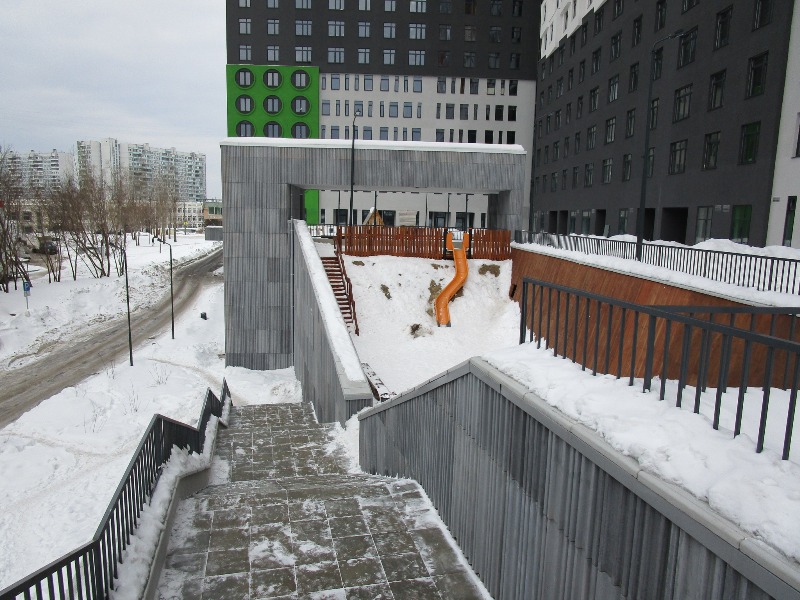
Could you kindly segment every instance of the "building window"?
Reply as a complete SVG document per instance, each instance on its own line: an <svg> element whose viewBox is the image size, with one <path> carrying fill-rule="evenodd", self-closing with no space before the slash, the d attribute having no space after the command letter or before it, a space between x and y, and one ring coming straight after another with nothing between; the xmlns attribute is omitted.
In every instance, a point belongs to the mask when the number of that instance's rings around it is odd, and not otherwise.
<svg viewBox="0 0 800 600"><path fill-rule="evenodd" d="M452 0L440 0L439 5L439 14L452 14Z"/></svg>
<svg viewBox="0 0 800 600"><path fill-rule="evenodd" d="M509 59L509 69L514 70L518 70L520 67L520 59L521 55L518 53L511 53Z"/></svg>
<svg viewBox="0 0 800 600"><path fill-rule="evenodd" d="M488 53L488 67L491 69L499 69L500 65L500 54L496 52Z"/></svg>
<svg viewBox="0 0 800 600"><path fill-rule="evenodd" d="M597 110L599 105L599 87L596 87L592 89L591 88L589 96L590 100L589 113L593 112Z"/></svg>
<svg viewBox="0 0 800 600"><path fill-rule="evenodd" d="M310 137L310 127L305 123L299 122L292 125L292 137L296 139L306 139Z"/></svg>
<svg viewBox="0 0 800 600"><path fill-rule="evenodd" d="M321 104L321 114L324 116L328 116L331 114L330 109L330 100L323 100Z"/></svg>
<svg viewBox="0 0 800 600"><path fill-rule="evenodd" d="M626 129L625 134L626 138L634 136L635 130L635 109L631 109L627 111L626 118Z"/></svg>
<svg viewBox="0 0 800 600"><path fill-rule="evenodd" d="M713 206L697 206L696 228L695 243L701 242L711 238L711 231L713 211Z"/></svg>
<svg viewBox="0 0 800 600"><path fill-rule="evenodd" d="M296 9L311 9L311 0L295 0L295 5Z"/></svg>
<svg viewBox="0 0 800 600"><path fill-rule="evenodd" d="M271 46L267 46L267 61L271 63L275 63L279 62L279 46L269 45Z"/></svg>
<svg viewBox="0 0 800 600"><path fill-rule="evenodd" d="M586 163L584 173L584 187L591 187L593 184L593 163Z"/></svg>
<svg viewBox="0 0 800 600"><path fill-rule="evenodd" d="M616 60L620 56L621 48L622 32L618 32L618 33L611 37L610 52L610 61Z"/></svg>
<svg viewBox="0 0 800 600"><path fill-rule="evenodd" d="M647 155L647 168L646 166L647 173L647 177L650 178L653 176L654 170L654 165L655 147L649 147Z"/></svg>
<svg viewBox="0 0 800 600"><path fill-rule="evenodd" d="M689 64L695 60L697 33L697 28L695 28L680 36L679 41L678 68L682 67Z"/></svg>
<svg viewBox="0 0 800 600"><path fill-rule="evenodd" d="M476 63L476 52L464 52L464 68L474 68Z"/></svg>
<svg viewBox="0 0 800 600"><path fill-rule="evenodd" d="M470 78L470 81L469 92L471 95L475 95L479 94L479 79L475 78Z"/></svg>
<svg viewBox="0 0 800 600"><path fill-rule="evenodd" d="M601 47L592 52L592 57L591 73L593 74L599 71L601 64Z"/></svg>
<svg viewBox="0 0 800 600"><path fill-rule="evenodd" d="M421 141L421 129L419 128L412 128L412 141Z"/></svg>
<svg viewBox="0 0 800 600"><path fill-rule="evenodd" d="M663 64L663 48L659 47L652 55L652 78L654 81L660 79L662 74Z"/></svg>
<svg viewBox="0 0 800 600"><path fill-rule="evenodd" d="M765 89L768 55L767 51L749 59L747 83L747 90L746 97L751 97L763 94Z"/></svg>
<svg viewBox="0 0 800 600"><path fill-rule="evenodd" d="M252 61L252 45L239 45L239 61Z"/></svg>
<svg viewBox="0 0 800 600"><path fill-rule="evenodd" d="M328 21L328 37L344 37L344 29L345 25L343 21Z"/></svg>
<svg viewBox="0 0 800 600"><path fill-rule="evenodd" d="M795 151L795 157L800 157L800 123L798 123L797 132L797 139ZM798 114L798 121L800 121L800 114Z"/></svg>
<svg viewBox="0 0 800 600"><path fill-rule="evenodd" d="M389 138L389 131L388 127L380 127L379 132L379 139L382 140L387 141Z"/></svg>
<svg viewBox="0 0 800 600"><path fill-rule="evenodd" d="M280 98L276 96L268 96L264 101L264 109L267 113L272 115L276 114L280 112L282 108L282 103Z"/></svg>
<svg viewBox="0 0 800 600"><path fill-rule="evenodd" d="M426 39L426 24L415 24L411 23L413 24L409 24L409 39L415 39L422 40Z"/></svg>
<svg viewBox="0 0 800 600"><path fill-rule="evenodd" d="M279 20L275 19L267 19L267 35L279 35Z"/></svg>
<svg viewBox="0 0 800 600"><path fill-rule="evenodd" d="M384 23L383 31L383 35L385 39L394 39L396 36L396 24L392 22L390 23Z"/></svg>
<svg viewBox="0 0 800 600"><path fill-rule="evenodd" d="M238 137L252 137L254 134L254 128L252 124L248 121L240 121L236 127L236 133Z"/></svg>
<svg viewBox="0 0 800 600"><path fill-rule="evenodd" d="M608 144L613 143L615 139L616 119L614 116L606 120L605 129L605 143Z"/></svg>
<svg viewBox="0 0 800 600"><path fill-rule="evenodd" d="M627 233L627 227L628 215L629 209L625 208L619 209L618 218L618 229L617 233L621 235Z"/></svg>
<svg viewBox="0 0 800 600"><path fill-rule="evenodd" d="M245 115L253 111L253 101L251 97L246 95L242 95L237 98L236 103L237 110Z"/></svg>
<svg viewBox="0 0 800 600"><path fill-rule="evenodd" d="M710 80L709 99L708 110L713 110L723 106L724 98L724 91L726 75L726 71L724 70L711 75Z"/></svg>
<svg viewBox="0 0 800 600"><path fill-rule="evenodd" d="M331 84L330 86L331 90L339 90L341 85L340 81L340 75L338 74L332 74L331 77ZM337 117L339 113L338 109L337 108ZM339 103L338 99L337 101L337 105Z"/></svg>
<svg viewBox="0 0 800 600"><path fill-rule="evenodd" d="M391 65L395 64L395 49L385 49L383 52L383 65Z"/></svg>
<svg viewBox="0 0 800 600"><path fill-rule="evenodd" d="M344 63L344 48L328 48L328 64L340 64Z"/></svg>
<svg viewBox="0 0 800 600"><path fill-rule="evenodd" d="M239 7L242 8L249 8L250 6L250 0L239 0Z"/></svg>
<svg viewBox="0 0 800 600"><path fill-rule="evenodd" d="M619 83L619 75L614 75L609 79L608 86L608 102L610 103L615 101L618 99Z"/></svg>
<svg viewBox="0 0 800 600"><path fill-rule="evenodd" d="M596 126L592 124L587 130L587 150L591 150L595 148L596 140Z"/></svg>
<svg viewBox="0 0 800 600"><path fill-rule="evenodd" d="M522 0L513 0L512 5L512 17L522 17Z"/></svg>
<svg viewBox="0 0 800 600"><path fill-rule="evenodd" d="M517 44L521 43L521 35L522 27L511 27L511 44Z"/></svg>
<svg viewBox="0 0 800 600"><path fill-rule="evenodd" d="M649 116L649 121L651 130L656 128L658 123L659 99L657 98L651 101Z"/></svg>
<svg viewBox="0 0 800 600"><path fill-rule="evenodd" d="M311 47L304 47L295 47L295 58L296 62L301 63L310 63L312 58L312 51Z"/></svg>
<svg viewBox="0 0 800 600"><path fill-rule="evenodd" d="M669 174L679 174L685 172L686 152L688 141L686 140L681 140L670 144Z"/></svg>
<svg viewBox="0 0 800 600"><path fill-rule="evenodd" d="M437 62L438 66L442 67L446 67L450 65L450 51L439 50L438 54L438 58ZM440 92L443 93L445 92Z"/></svg>
<svg viewBox="0 0 800 600"><path fill-rule="evenodd" d="M264 73L264 84L269 88L275 88L280 87L282 80L280 72L274 69L270 69Z"/></svg>
<svg viewBox="0 0 800 600"><path fill-rule="evenodd" d="M603 29L604 21L604 8L600 8L595 11L594 18L594 36L598 35Z"/></svg>
<svg viewBox="0 0 800 600"><path fill-rule="evenodd" d="M358 22L358 34L359 38L370 38L370 22Z"/></svg>
<svg viewBox="0 0 800 600"><path fill-rule="evenodd" d="M251 35L251 18L240 18L239 21L239 35Z"/></svg>
<svg viewBox="0 0 800 600"><path fill-rule="evenodd" d="M413 114L413 104L410 102L404 102L403 105L403 118L412 118Z"/></svg>
<svg viewBox="0 0 800 600"><path fill-rule="evenodd" d="M424 66L425 62L425 50L410 50L408 53L408 64L411 66Z"/></svg>
<svg viewBox="0 0 800 600"><path fill-rule="evenodd" d="M578 82L580 83L584 81L585 77L585 60L581 60L579 64L578 77Z"/></svg>
<svg viewBox="0 0 800 600"><path fill-rule="evenodd" d="M623 11L623 0L613 0L613 18L615 19L622 15Z"/></svg>
<svg viewBox="0 0 800 600"><path fill-rule="evenodd" d="M752 212L752 205L739 205L732 207L732 222L730 239L735 242L746 244L749 243L749 234Z"/></svg>
<svg viewBox="0 0 800 600"><path fill-rule="evenodd" d="M253 73L248 69L241 69L236 72L235 77L237 85L244 88L250 87L253 83Z"/></svg>
<svg viewBox="0 0 800 600"><path fill-rule="evenodd" d="M439 41L450 41L452 34L452 29L451 25L447 24L439 24Z"/></svg>
<svg viewBox="0 0 800 600"><path fill-rule="evenodd" d="M754 122L742 126L741 133L739 160L739 164L751 164L756 162L760 130L760 122Z"/></svg>
<svg viewBox="0 0 800 600"><path fill-rule="evenodd" d="M665 27L666 23L666 0L657 0L656 3L655 28L655 31L659 31Z"/></svg>
<svg viewBox="0 0 800 600"><path fill-rule="evenodd" d="M698 0L682 0L682 12L685 12L689 10L695 6L698 2Z"/></svg>
<svg viewBox="0 0 800 600"><path fill-rule="evenodd" d="M399 103L395 102L390 102L389 105L389 117L392 118L397 118L399 113Z"/></svg>
<svg viewBox="0 0 800 600"><path fill-rule="evenodd" d="M714 48L717 49L728 45L730 37L732 10L732 5L717 14L716 17Z"/></svg>
<svg viewBox="0 0 800 600"><path fill-rule="evenodd" d="M580 96L577 98L576 107L576 118L579 119L582 117L583 107L583 98L584 97Z"/></svg>
<svg viewBox="0 0 800 600"><path fill-rule="evenodd" d="M369 64L370 60L370 48L358 48L358 64Z"/></svg>
<svg viewBox="0 0 800 600"><path fill-rule="evenodd" d="M410 0L410 13L426 13L426 0Z"/></svg>
<svg viewBox="0 0 800 600"><path fill-rule="evenodd" d="M574 141L574 153L575 155L579 154L581 146L581 141L580 132L576 132L575 134Z"/></svg>
<svg viewBox="0 0 800 600"><path fill-rule="evenodd" d="M311 36L312 32L312 21L308 20L297 20L295 23L295 36Z"/></svg>
<svg viewBox="0 0 800 600"><path fill-rule="evenodd" d="M783 241L783 246L791 246L793 235L793 229L795 218L797 203L797 196L788 196L786 213L784 226Z"/></svg>
<svg viewBox="0 0 800 600"><path fill-rule="evenodd" d="M641 41L642 29L642 16L638 16L633 22L632 43L633 47L637 46Z"/></svg>
<svg viewBox="0 0 800 600"><path fill-rule="evenodd" d="M282 133L282 129L281 125L274 121L270 121L264 125L264 135L267 137L276 138L281 137Z"/></svg>
<svg viewBox="0 0 800 600"><path fill-rule="evenodd" d="M602 172L603 184L607 184L611 183L612 177L613 158L609 158L603 160L602 167Z"/></svg>
<svg viewBox="0 0 800 600"><path fill-rule="evenodd" d="M673 123L687 118L690 116L690 106L692 91L692 83L676 90L674 95L673 118Z"/></svg>
<svg viewBox="0 0 800 600"><path fill-rule="evenodd" d="M464 40L467 42L473 42L477 41L477 27L469 25L464 27Z"/></svg>
<svg viewBox="0 0 800 600"><path fill-rule="evenodd" d="M705 134L704 143L702 169L705 170L715 169L717 166L717 160L720 138L720 131Z"/></svg>
<svg viewBox="0 0 800 600"><path fill-rule="evenodd" d="M495 16L502 16L502 0L490 0L490 15Z"/></svg>
<svg viewBox="0 0 800 600"><path fill-rule="evenodd" d="M755 0L754 7L753 29L757 29L770 23L771 21L773 5L773 0Z"/></svg>
<svg viewBox="0 0 800 600"><path fill-rule="evenodd" d="M622 178L623 181L628 181L631 179L632 163L632 155L628 153L623 155L623 159Z"/></svg>
<svg viewBox="0 0 800 600"><path fill-rule="evenodd" d="M638 89L639 69L639 63L635 63L630 66L629 73L629 92L634 92Z"/></svg>
<svg viewBox="0 0 800 600"><path fill-rule="evenodd" d="M344 10L344 0L328 0L329 8L329 10Z"/></svg>

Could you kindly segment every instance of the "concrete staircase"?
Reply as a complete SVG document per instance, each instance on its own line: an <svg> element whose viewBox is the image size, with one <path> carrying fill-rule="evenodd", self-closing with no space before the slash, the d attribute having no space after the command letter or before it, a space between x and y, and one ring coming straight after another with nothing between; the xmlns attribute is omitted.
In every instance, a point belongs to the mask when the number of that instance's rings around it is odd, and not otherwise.
<svg viewBox="0 0 800 600"><path fill-rule="evenodd" d="M355 321L348 296L344 276L337 257L321 257L322 263L344 320L347 325L352 328L355 324Z"/></svg>

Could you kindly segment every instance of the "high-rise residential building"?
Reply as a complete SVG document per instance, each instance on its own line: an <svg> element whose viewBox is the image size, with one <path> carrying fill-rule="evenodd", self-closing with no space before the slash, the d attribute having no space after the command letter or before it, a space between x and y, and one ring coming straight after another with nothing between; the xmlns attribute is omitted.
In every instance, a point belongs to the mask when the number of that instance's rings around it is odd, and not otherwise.
<svg viewBox="0 0 800 600"><path fill-rule="evenodd" d="M277 137L380 140L502 144L519 144L532 151L538 23L538 2L526 0L227 0L227 45L228 135ZM356 184L355 222L361 222L375 204L388 224L408 222L420 224L481 225L485 222L487 198L448 195L446 190L401 194L396 190L359 190ZM308 222L344 223L348 221L349 190L305 196Z"/></svg>
<svg viewBox="0 0 800 600"><path fill-rule="evenodd" d="M91 169L95 176L101 177L106 184L110 184L116 176L127 174L141 181L146 185L152 185L160 176L173 179L177 188L179 201L188 201L203 202L206 196L206 156L201 153L178 151L174 148L166 149L152 147L148 144L137 144L121 142L111 138L101 140L81 141L77 142L76 167L78 174L85 173Z"/></svg>
<svg viewBox="0 0 800 600"><path fill-rule="evenodd" d="M65 152L60 152L54 149L50 152L38 152L32 151L25 153L10 152L8 156L10 168L19 173L24 183L34 189L43 190L56 187L74 175L74 154Z"/></svg>
<svg viewBox="0 0 800 600"><path fill-rule="evenodd" d="M710 238L726 238L755 245L791 241L799 188L800 124L797 83L800 74L797 8L792 0L647 0L542 0L541 5L540 51L534 168L533 209L536 229L562 233L606 234L635 233L645 178L644 238L668 240L691 244ZM790 37L795 51L790 56Z"/></svg>

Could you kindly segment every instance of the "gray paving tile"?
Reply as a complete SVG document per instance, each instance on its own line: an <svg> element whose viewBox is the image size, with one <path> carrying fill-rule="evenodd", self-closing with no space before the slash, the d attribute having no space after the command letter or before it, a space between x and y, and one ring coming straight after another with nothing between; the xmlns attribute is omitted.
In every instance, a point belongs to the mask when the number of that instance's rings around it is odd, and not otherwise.
<svg viewBox="0 0 800 600"><path fill-rule="evenodd" d="M268 570L251 570L250 591L251 600L258 600L283 596L287 596L295 593L297 588L295 578L294 568L293 567Z"/></svg>
<svg viewBox="0 0 800 600"><path fill-rule="evenodd" d="M298 587L298 591L304 593L342 588L342 581L338 564L332 561L307 565L298 565L295 569Z"/></svg>
<svg viewBox="0 0 800 600"><path fill-rule="evenodd" d="M249 600L250 596L249 591L249 573L237 573L229 575L206 577L203 583L203 598L214 599L239 600Z"/></svg>

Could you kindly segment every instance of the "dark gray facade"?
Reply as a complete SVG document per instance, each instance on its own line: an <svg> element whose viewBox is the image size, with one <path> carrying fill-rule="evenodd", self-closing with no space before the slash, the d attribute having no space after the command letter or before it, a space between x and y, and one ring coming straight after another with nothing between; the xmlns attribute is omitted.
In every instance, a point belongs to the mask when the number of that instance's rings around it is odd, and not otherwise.
<svg viewBox="0 0 800 600"><path fill-rule="evenodd" d="M539 11L538 2L516 0L227 0L227 64L250 62L257 64L306 64L319 66L322 72L373 73L431 76L454 76L523 79L534 79L538 43ZM425 50L425 65L411 66L406 58L409 50ZM344 63L328 63L328 48L344 48ZM295 61L296 46L311 47L311 59L307 62ZM357 59L359 48L370 48L372 57L371 64L360 64ZM383 65L383 49L395 49L398 58L393 65ZM251 61L240 61L239 48L241 44L252 45ZM311 35L297 35L296 21L309 21ZM343 23L343 36L329 36L329 22ZM268 60L267 46L279 46L279 61ZM240 34L240 19L250 19L250 34ZM394 23L395 37L387 38L384 34L384 23ZM362 38L359 34L359 23L369 23L369 34ZM412 34L410 24L425 24L425 32ZM496 68L490 68L489 56L492 52L500 55ZM475 53L474 66L466 66L464 53ZM278 21L277 33L269 33L268 20ZM440 52L450 52L446 63ZM412 35L424 35L424 39L411 39ZM450 27L448 35L439 25Z"/></svg>
<svg viewBox="0 0 800 600"><path fill-rule="evenodd" d="M351 157L354 157L354 181L360 190L409 190L422 189L491 194L487 223L489 228L520 229L524 201L526 152L519 146L505 145L410 143L357 141L353 152L350 142L335 140L248 139L229 139L221 145L223 192L226 214L224 233L226 364L254 369L279 369L293 365L294 276L292 270L291 219L303 219L303 189L349 189L351 181Z"/></svg>
<svg viewBox="0 0 800 600"><path fill-rule="evenodd" d="M648 146L654 149L652 176L647 179L644 239L662 239L690 243L711 237L729 238L759 246L765 244L792 14L793 1L703 1L623 2L622 14L614 18L614 1L585 16L582 26L539 65L533 197L535 228L552 232L600 234L635 233L640 199L651 48L661 48L660 76L653 81L652 97L659 103ZM633 132L627 128L629 111L634 111ZM680 29L683 36L662 40Z"/></svg>

